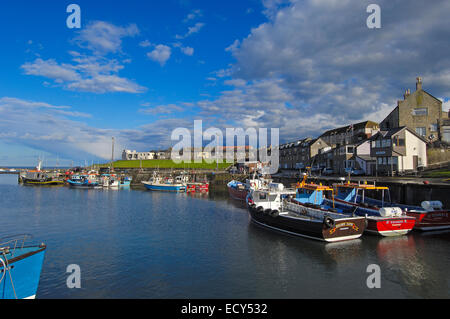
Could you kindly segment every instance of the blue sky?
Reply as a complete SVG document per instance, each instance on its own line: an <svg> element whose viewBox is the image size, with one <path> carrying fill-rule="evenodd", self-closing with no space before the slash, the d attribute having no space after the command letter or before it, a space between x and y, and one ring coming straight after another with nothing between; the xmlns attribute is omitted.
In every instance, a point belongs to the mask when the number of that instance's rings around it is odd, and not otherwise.
<svg viewBox="0 0 450 319"><path fill-rule="evenodd" d="M365 10L370 1L300 0L199 1L191 0L150 1L57 1L4 1L0 13L0 33L2 41L0 68L0 165L34 165L38 156L45 157L48 165L53 165L58 157L61 165L109 159L111 136L117 139L117 157L124 147L142 151L171 147L170 134L175 127L192 128L194 119L203 119L205 127L280 127L281 141L318 135L322 130L363 120L382 120L393 108L405 89L414 87L416 75L423 76L425 89L444 101L444 108L448 109L450 92L449 23L450 6L446 1L437 1L434 6L427 6L420 1L390 1L381 1L383 28L369 31L365 23L368 15ZM81 7L82 29L68 29L66 7L74 2Z"/></svg>

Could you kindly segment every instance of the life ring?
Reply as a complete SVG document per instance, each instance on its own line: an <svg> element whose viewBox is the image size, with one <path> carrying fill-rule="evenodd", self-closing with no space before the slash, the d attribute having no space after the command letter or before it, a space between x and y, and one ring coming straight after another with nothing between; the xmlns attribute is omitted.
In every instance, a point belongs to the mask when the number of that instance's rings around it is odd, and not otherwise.
<svg viewBox="0 0 450 319"><path fill-rule="evenodd" d="M278 217L279 215L279 211L278 210L274 210L271 212L271 216L274 218Z"/></svg>
<svg viewBox="0 0 450 319"><path fill-rule="evenodd" d="M324 224L329 228L333 228L335 227L335 223L334 219L330 218L332 217L326 216L324 219Z"/></svg>

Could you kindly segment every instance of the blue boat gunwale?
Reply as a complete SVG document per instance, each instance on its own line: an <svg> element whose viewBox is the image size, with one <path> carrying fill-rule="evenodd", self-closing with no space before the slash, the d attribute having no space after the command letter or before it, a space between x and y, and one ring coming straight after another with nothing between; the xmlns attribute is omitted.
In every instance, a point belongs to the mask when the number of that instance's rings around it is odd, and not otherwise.
<svg viewBox="0 0 450 319"><path fill-rule="evenodd" d="M7 263L10 265L19 261L27 258L34 255L46 250L47 246L44 244L42 244L40 245L25 246L22 248L16 248L17 251L17 249L30 248L38 248L37 250L31 251L12 258L11 259L7 259ZM0 266L1 269L4 267ZM2 256L1 254L0 257Z"/></svg>

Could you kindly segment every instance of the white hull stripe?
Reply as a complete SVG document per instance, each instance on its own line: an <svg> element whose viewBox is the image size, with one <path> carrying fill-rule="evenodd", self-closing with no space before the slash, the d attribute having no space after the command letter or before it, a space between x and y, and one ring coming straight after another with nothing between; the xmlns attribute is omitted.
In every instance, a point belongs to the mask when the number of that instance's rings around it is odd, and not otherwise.
<svg viewBox="0 0 450 319"><path fill-rule="evenodd" d="M373 230L365 229L366 232L375 234L379 234L387 237L390 236L398 236L405 235L411 231L411 229L403 230L382 231L377 231Z"/></svg>
<svg viewBox="0 0 450 319"><path fill-rule="evenodd" d="M25 299L29 300L37 298L36 297L36 295L34 295L24 298Z"/></svg>

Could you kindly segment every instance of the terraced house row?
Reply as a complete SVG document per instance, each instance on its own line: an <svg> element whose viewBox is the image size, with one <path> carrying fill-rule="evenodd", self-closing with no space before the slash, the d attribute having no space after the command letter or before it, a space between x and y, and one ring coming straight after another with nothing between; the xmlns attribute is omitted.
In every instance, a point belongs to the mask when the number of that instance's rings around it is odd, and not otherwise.
<svg viewBox="0 0 450 319"><path fill-rule="evenodd" d="M310 167L313 172L319 172L323 174L345 174L350 173L363 175L394 174L415 171L427 166L427 148L431 147L437 143L441 145L450 145L450 123L449 114L442 109L442 101L423 90L422 78L417 77L416 90L413 94L407 89L403 100L399 101L393 111L379 124L372 121L368 121L357 123L327 131L317 138L306 138L280 145L280 168L302 170Z"/></svg>

